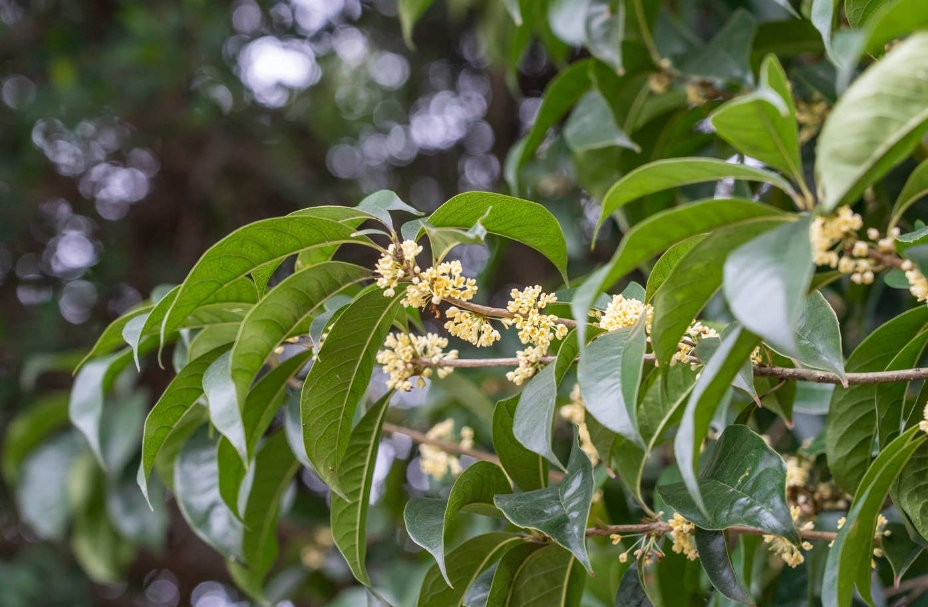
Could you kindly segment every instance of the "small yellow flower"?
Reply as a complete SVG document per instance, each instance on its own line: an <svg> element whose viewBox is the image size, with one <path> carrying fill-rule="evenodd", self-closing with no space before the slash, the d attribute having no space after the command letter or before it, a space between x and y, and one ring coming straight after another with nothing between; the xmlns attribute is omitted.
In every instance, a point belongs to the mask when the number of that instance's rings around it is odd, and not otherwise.
<svg viewBox="0 0 928 607"><path fill-rule="evenodd" d="M416 256L422 251L422 247L413 241L405 240L400 245L390 244L387 250L377 262L376 271L380 276L376 283L384 292L384 296L393 296L400 281L409 280L419 272L419 268L416 264Z"/></svg>
<svg viewBox="0 0 928 607"><path fill-rule="evenodd" d="M559 410L560 415L569 422L578 426L578 432L581 450L587 455L594 466L600 461L599 455L592 441L588 427L585 421L585 417L586 409L581 394L579 384L575 384L570 394L571 402L570 404L562 406Z"/></svg>
<svg viewBox="0 0 928 607"><path fill-rule="evenodd" d="M814 547L808 542L804 542L798 547L793 544L784 537L772 535L763 535L764 542L769 545L769 550L780 556L783 561L790 567L795 568L804 562L804 556L801 550L810 550ZM798 524L802 512L798 506L793 506L790 510L794 524ZM801 530L810 530L814 525L810 520L798 527Z"/></svg>
<svg viewBox="0 0 928 607"><path fill-rule="evenodd" d="M409 378L419 375L418 387L425 387L424 379L432 376L434 370L441 379L453 371L453 367L443 366L434 367L417 365L415 361L419 359L429 359L434 366L446 360L455 360L458 355L458 350L452 350L446 353L442 349L448 346L448 339L429 332L424 336L416 336L405 333L390 333L384 343L385 349L378 352L376 356L377 363L382 365L383 372L390 376L386 383L388 388L406 391L413 389Z"/></svg>
<svg viewBox="0 0 928 607"><path fill-rule="evenodd" d="M500 320L506 327L514 325L519 331L518 336L521 342L529 347L517 352L520 367L507 374L507 378L518 386L534 375L537 370L540 359L546 355L553 339L562 339L568 334L568 328L558 321L557 316L540 313L548 304L556 301L556 295L543 293L541 287L536 285L521 290L511 289L511 299L507 305L507 310L514 316Z"/></svg>
<svg viewBox="0 0 928 607"><path fill-rule="evenodd" d="M422 308L430 303L436 305L442 301L450 298L467 301L473 298L477 291L476 280L462 276L462 266L460 261L455 260L448 262L442 262L436 267L428 268L412 278L402 303L406 307Z"/></svg>
<svg viewBox="0 0 928 607"><path fill-rule="evenodd" d="M669 533L673 542L672 547L674 553L683 554L690 560L696 560L699 555L696 547L695 538L695 525L687 520L678 513L674 513L673 517L668 523L671 529Z"/></svg>
<svg viewBox="0 0 928 607"><path fill-rule="evenodd" d="M923 419L919 423L919 429L923 432L928 433L928 404L927 402L923 410Z"/></svg>
<svg viewBox="0 0 928 607"><path fill-rule="evenodd" d="M622 540L622 536L619 534L612 534L609 536L612 543L612 545L618 545Z"/></svg>
<svg viewBox="0 0 928 607"><path fill-rule="evenodd" d="M785 456L786 470L786 487L789 488L793 487L797 488L804 487L808 483L811 463L806 460L801 460L795 456Z"/></svg>
<svg viewBox="0 0 928 607"><path fill-rule="evenodd" d="M653 307L634 298L625 298L622 294L614 296L604 312L595 311L590 314L599 319L599 326L607 331L611 331L630 326L636 323L642 314L646 314L646 332L650 333L651 324L653 316Z"/></svg>
<svg viewBox="0 0 928 607"><path fill-rule="evenodd" d="M490 346L500 339L500 333L492 325L490 321L486 316L465 310L461 310L453 306L444 313L449 320L443 325L452 335L480 347Z"/></svg>
<svg viewBox="0 0 928 607"><path fill-rule="evenodd" d="M420 456L420 468L423 473L437 480L441 480L450 472L452 476L458 476L462 470L459 458L450 454L433 445L420 444L419 448ZM436 440L453 441L454 421L450 417L434 426L425 434L428 438ZM460 445L467 450L473 447L473 430L465 425L460 432Z"/></svg>

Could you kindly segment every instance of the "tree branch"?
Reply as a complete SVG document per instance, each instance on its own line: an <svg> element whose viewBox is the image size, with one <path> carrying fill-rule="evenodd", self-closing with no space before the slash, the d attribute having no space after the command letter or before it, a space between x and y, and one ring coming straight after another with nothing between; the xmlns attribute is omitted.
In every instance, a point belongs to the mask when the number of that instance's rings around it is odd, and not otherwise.
<svg viewBox="0 0 928 607"><path fill-rule="evenodd" d="M616 534L668 533L671 529L668 523L661 521L648 523L602 526L586 529L586 537L596 536L604 537ZM812 540L833 541L837 536L836 532L813 530L798 530L801 539ZM744 535L767 535L765 531L749 527L738 526L727 529L732 533Z"/></svg>
<svg viewBox="0 0 928 607"><path fill-rule="evenodd" d="M444 300L458 308L486 316L497 318L512 318L514 315L505 308L498 308L486 306L452 298L448 298ZM562 324L569 328L575 328L578 324L576 320L557 317L556 323Z"/></svg>
<svg viewBox="0 0 928 607"><path fill-rule="evenodd" d="M846 385L837 374L809 369L790 368L756 365L753 370L755 376L819 383ZM928 368L914 368L904 370L861 373L846 373L847 385L881 384L928 379ZM485 368L490 367L517 367L519 363L517 357L509 358L464 359L442 360L437 364L428 359L421 358L413 360L412 364L419 367ZM541 364L547 364L556 360L552 355L540 359ZM643 361L654 364L655 360L654 354L646 354ZM689 362L698 362L694 357Z"/></svg>

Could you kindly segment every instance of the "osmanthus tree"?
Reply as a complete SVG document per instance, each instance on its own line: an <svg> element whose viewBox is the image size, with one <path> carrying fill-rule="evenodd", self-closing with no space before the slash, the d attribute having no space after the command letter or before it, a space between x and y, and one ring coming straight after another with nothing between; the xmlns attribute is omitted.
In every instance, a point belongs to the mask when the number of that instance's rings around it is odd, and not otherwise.
<svg viewBox="0 0 928 607"><path fill-rule="evenodd" d="M928 127L928 31L928 8L919 0L845 3L850 28L832 33L839 12L830 0L811 2L811 20L758 21L740 9L708 44L666 29L674 24L654 1L587 2L507 3L525 40L553 35L568 8L583 8L578 38L550 42L583 44L593 57L568 64L547 89L534 125L507 159L507 176L516 193L533 191L528 167L544 143L550 156L566 141L578 180L603 203L596 227L617 225L623 234L610 259L585 276L570 276L563 227L545 206L519 197L475 192L456 195L426 217L386 190L367 197L356 207L321 206L246 225L206 251L181 285L155 295L110 325L78 368L67 413L94 457L85 457L73 523L75 553L98 554L106 541L109 565L130 559L132 546L163 529L146 517L116 527L118 509L161 512L167 487L193 530L225 556L235 581L258 598L278 555L277 521L298 471L305 466L330 489L331 537L357 581L371 588L371 601L386 601L366 566L368 513L382 433L405 434L420 443L421 471L440 480L436 493L412 495L404 507L405 535L435 558L418 592L418 606L485 606L819 604L842 607L896 592L891 581L924 573L928 530L928 369L919 368L928 339L928 228L914 216L928 183L923 137ZM474 430L445 421L425 433L406 427L410 409L390 408L399 393L428 389L476 368L500 370L482 389L503 396ZM470 275L457 247L513 240L547 257L563 284L508 286L504 300L486 298L488 276ZM57 464L35 456L44 440L69 441L72 455L84 448L73 434L57 434L65 408L54 404L25 413L6 438L5 474L14 479L23 467ZM104 398L129 367L169 356L177 375L149 411L140 437L124 431L137 408L111 406ZM881 324L863 339L848 310L885 286L905 295L904 305L879 312ZM463 542L448 531L463 512L486 517ZM429 2L399 2L407 32ZM813 92L813 73L837 98ZM622 176L602 188L607 163ZM841 337L860 342L846 358ZM633 271L645 274L645 285L627 281ZM560 135L547 133L569 114ZM861 57L873 60L855 79ZM758 48L770 52L750 67ZM43 521L52 532L66 523Z"/></svg>

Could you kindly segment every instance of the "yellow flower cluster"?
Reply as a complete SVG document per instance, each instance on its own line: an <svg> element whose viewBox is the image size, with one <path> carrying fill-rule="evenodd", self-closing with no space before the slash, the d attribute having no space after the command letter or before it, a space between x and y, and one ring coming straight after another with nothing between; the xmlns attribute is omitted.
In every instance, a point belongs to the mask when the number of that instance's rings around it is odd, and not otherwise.
<svg viewBox="0 0 928 607"><path fill-rule="evenodd" d="M459 475L462 470L459 458L447 453L435 445L420 444L419 448L420 456L420 467L423 473L437 480L442 480L449 472L454 476ZM454 420L449 418L433 426L426 434L429 439L448 441L453 441ZM471 449L473 445L474 430L467 426L463 426L460 431L460 446L465 449Z"/></svg>
<svg viewBox="0 0 928 607"><path fill-rule="evenodd" d="M910 286L910 293L920 302L928 300L928 280L920 270L909 260L905 260L902 265L902 269L905 273L905 276Z"/></svg>
<svg viewBox="0 0 928 607"><path fill-rule="evenodd" d="M770 535L763 535L764 542L769 545L769 550L780 556L785 563L794 569L804 562L804 556L799 548L786 539L780 536ZM791 509L791 516L795 524L798 524L801 513L799 506L793 506ZM810 530L814 526L813 522L809 521L799 526L800 531ZM801 549L807 551L813 548L812 544L806 540L801 543Z"/></svg>
<svg viewBox="0 0 928 607"><path fill-rule="evenodd" d="M514 316L500 320L507 326L515 325L519 331L518 336L521 342L529 347L516 352L519 363L518 368L507 374L507 378L518 386L536 373L539 360L548 353L553 338L562 339L568 334L567 326L557 322L559 317L552 315L546 315L539 312L549 304L556 301L556 295L543 293L541 287L536 285L522 290L512 289L510 301L507 305L507 310Z"/></svg>
<svg viewBox="0 0 928 607"><path fill-rule="evenodd" d="M875 277L874 273L878 268L874 260L868 256L871 246L885 253L891 253L894 249L893 240L899 233L899 228L894 228L887 237L882 237L878 229L872 227L867 230L868 242L857 238L857 233L863 226L862 218L851 210L849 206L841 206L833 217L816 217L810 228L810 238L813 248L813 259L816 265L825 265L836 269L841 273L850 275L851 280L857 284L872 284Z"/></svg>
<svg viewBox="0 0 928 607"><path fill-rule="evenodd" d="M791 488L798 488L805 487L809 480L811 465L810 461L793 456L785 456L786 470L786 485L787 489Z"/></svg>
<svg viewBox="0 0 928 607"><path fill-rule="evenodd" d="M414 241L405 240L398 246L394 243L390 244L388 248L378 261L376 271L380 276L375 283L384 291L384 296L390 297L395 294L395 289L401 280L410 278L418 274L420 270L416 263L416 257L423 249Z"/></svg>
<svg viewBox="0 0 928 607"><path fill-rule="evenodd" d="M462 276L462 266L459 260L447 262L443 262L436 267L430 267L413 277L409 286L402 304L407 307L424 308L428 303L437 304L446 299L452 298L464 301L471 300L477 291L476 280Z"/></svg>
<svg viewBox="0 0 928 607"><path fill-rule="evenodd" d="M673 517L668 523L671 528L669 534L673 542L672 549L676 553L685 555L690 560L696 560L699 555L696 547L695 538L695 525L687 520L678 513L674 513Z"/></svg>
<svg viewBox="0 0 928 607"><path fill-rule="evenodd" d="M691 343L685 341L681 341L676 352L671 360L671 365L680 362L685 363L690 362L690 357L695 349L695 345L699 340L712 337L718 337L719 335L716 330L705 326L700 321L695 321L686 329L685 336L688 337Z"/></svg>
<svg viewBox="0 0 928 607"><path fill-rule="evenodd" d="M378 352L376 356L377 363L382 365L383 371L390 376L386 383L388 388L406 391L412 390L411 377L418 376L417 387L424 387L425 383L424 378L430 377L437 368L437 377L444 378L453 371L453 367L423 367L415 364L416 359L429 359L433 365L443 361L457 359L458 350L452 350L446 353L442 350L448 345L448 339L429 332L423 336L416 336L405 333L390 333L384 342L385 349Z"/></svg>
<svg viewBox="0 0 928 607"><path fill-rule="evenodd" d="M581 450L587 455L594 466L597 465L600 459L597 451L592 441L588 427L585 421L586 409L581 394L579 384L575 384L570 395L571 400L570 404L562 406L559 410L560 415L569 422L578 426L578 432Z"/></svg>
<svg viewBox="0 0 928 607"><path fill-rule="evenodd" d="M923 412L923 419L919 423L919 429L923 432L928 433L928 403L926 403Z"/></svg>
<svg viewBox="0 0 928 607"><path fill-rule="evenodd" d="M632 298L625 298L622 294L614 296L604 312L597 310L590 311L590 315L598 319L598 325L607 331L611 331L630 326L636 323L642 314L646 314L646 332L650 333L653 311L652 306Z"/></svg>
<svg viewBox="0 0 928 607"><path fill-rule="evenodd" d="M500 333L492 325L490 321L486 316L469 311L461 310L453 306L448 308L444 315L449 319L444 326L452 335L480 347L489 346L500 339Z"/></svg>
<svg viewBox="0 0 928 607"><path fill-rule="evenodd" d="M810 140L817 134L825 120L830 113L831 107L827 101L819 94L815 93L811 101L806 101L802 99L797 99L796 106L796 119L800 126L799 136L801 144Z"/></svg>

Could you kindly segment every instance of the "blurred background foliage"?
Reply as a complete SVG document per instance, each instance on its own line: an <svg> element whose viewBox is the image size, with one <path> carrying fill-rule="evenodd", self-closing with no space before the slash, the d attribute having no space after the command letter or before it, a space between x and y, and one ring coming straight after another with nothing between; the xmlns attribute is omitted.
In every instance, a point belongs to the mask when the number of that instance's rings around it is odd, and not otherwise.
<svg viewBox="0 0 928 607"><path fill-rule="evenodd" d="M547 0L523 3L525 24L516 27L501 0L436 1L414 29L414 50L405 45L395 0L244 0L234 2L105 0L0 0L0 432L18 432L26 424L65 429L70 371L110 321L166 284L178 284L204 249L247 222L321 204L356 204L364 195L387 187L426 213L461 190L505 190L506 155L534 122L546 86L565 65L592 54L609 63L614 49L587 39L580 15L597 1ZM212 607L250 604L234 587L223 559L189 530L172 502L152 513L141 507L133 472L108 478L96 468L76 434L63 431L28 453L6 453L0 496L0 605L123 605ZM701 154L725 158L727 147L700 126L719 101L690 105L686 88L641 74L647 107L634 141L586 141L580 124L571 137L549 136L518 175L519 194L544 204L559 218L568 239L572 276L582 275L611 254L622 227L673 203L672 193L651 196L630 206L617 226L605 225L595 249L590 248L601 195L620 175L654 158ZM795 93L808 111L826 112L836 81L817 30L789 11L810 9L784 0L675 0L653 15L654 41L661 57L673 57L685 72L719 84L718 100L753 84L759 61L772 50L787 62ZM270 581L267 597L284 605L360 605L367 600L328 538L325 488L316 478L303 473L282 527L281 565ZM399 530L407 494L441 489L419 471L413 443L396 434L383 443L370 525L372 567L402 605L410 602L430 562ZM420 408L422 391L401 400L410 424L424 427L451 414L486 437L494 398L506 390L497 376L475 372L432 387L429 408ZM557 282L553 268L526 248L495 242L463 252L485 291L505 297L513 285ZM144 411L171 376L149 360L140 378L117 382L110 401L120 413L110 432L116 470L135 470L132 460ZM910 304L905 291L866 290L844 282L834 303L848 331L848 350L872 326ZM603 575L588 581L590 605L611 604L616 576ZM630 518L617 482L606 483L609 512L604 518ZM892 200L902 178L886 180L874 195ZM820 413L828 393L805 395L810 413ZM693 186L685 196L712 196L714 187ZM458 533L472 535L480 521L468 518ZM16 426L9 422L26 409L34 413Z"/></svg>

